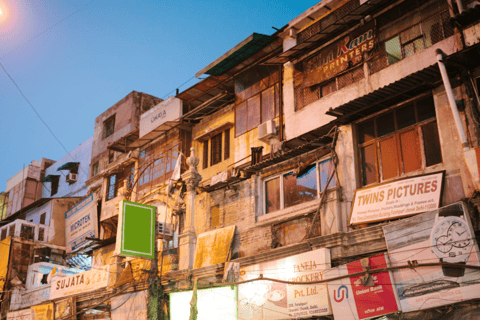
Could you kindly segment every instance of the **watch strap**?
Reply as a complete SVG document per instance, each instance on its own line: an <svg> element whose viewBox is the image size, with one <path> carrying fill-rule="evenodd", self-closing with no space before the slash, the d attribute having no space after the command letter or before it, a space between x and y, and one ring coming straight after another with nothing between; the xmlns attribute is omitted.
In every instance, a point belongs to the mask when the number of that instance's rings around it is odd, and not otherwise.
<svg viewBox="0 0 480 320"><path fill-rule="evenodd" d="M439 209L438 217L439 216L440 217L455 216L460 217L464 215L463 208L463 206L459 203L454 205L453 205Z"/></svg>
<svg viewBox="0 0 480 320"><path fill-rule="evenodd" d="M464 267L460 267L442 266L443 273L445 276L454 277L463 277L465 273L465 269ZM466 262L460 262L457 264L461 264L466 265Z"/></svg>

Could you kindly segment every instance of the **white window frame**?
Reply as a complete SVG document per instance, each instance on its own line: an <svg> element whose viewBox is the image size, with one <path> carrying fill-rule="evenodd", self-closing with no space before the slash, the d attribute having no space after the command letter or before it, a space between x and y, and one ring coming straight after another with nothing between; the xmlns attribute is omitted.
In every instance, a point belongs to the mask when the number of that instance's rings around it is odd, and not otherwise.
<svg viewBox="0 0 480 320"><path fill-rule="evenodd" d="M285 209L284 196L284 181L283 176L294 171L293 168L274 175L268 177L262 180L262 215L268 215L276 213L281 211ZM269 181L276 179L276 178L280 178L280 209L275 211L270 212L266 213L266 197L267 199L266 190L266 183ZM316 170L317 198L308 202L311 202L319 199L322 193L320 185L320 179L319 164L329 160L334 161L331 155L324 157L319 160L311 163L316 165ZM337 175L335 172L333 179L335 179L335 186L325 189L326 190L336 188L338 183L337 179Z"/></svg>

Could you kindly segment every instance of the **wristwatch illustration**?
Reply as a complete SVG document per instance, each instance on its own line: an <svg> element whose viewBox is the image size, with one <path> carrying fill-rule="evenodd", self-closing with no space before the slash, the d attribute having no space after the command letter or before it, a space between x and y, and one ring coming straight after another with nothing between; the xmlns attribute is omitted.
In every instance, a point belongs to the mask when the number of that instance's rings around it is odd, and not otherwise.
<svg viewBox="0 0 480 320"><path fill-rule="evenodd" d="M431 232L430 238L432 250L441 261L451 263L466 264L469 258L473 244L472 235L469 226L461 209L462 207L453 206L446 210L440 210ZM442 266L444 276L455 277L464 277L465 269L461 267L456 268Z"/></svg>

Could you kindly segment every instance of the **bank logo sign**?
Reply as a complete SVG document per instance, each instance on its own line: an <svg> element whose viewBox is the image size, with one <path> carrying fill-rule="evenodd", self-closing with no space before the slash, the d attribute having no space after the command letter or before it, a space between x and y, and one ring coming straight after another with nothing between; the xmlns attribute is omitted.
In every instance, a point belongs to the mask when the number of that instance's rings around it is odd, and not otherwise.
<svg viewBox="0 0 480 320"><path fill-rule="evenodd" d="M116 254L123 256L130 256L142 258L154 259L155 217L156 211L156 207L123 200L119 218L116 247Z"/></svg>
<svg viewBox="0 0 480 320"><path fill-rule="evenodd" d="M66 252L70 253L75 251L82 247L87 242L86 238L98 238L97 205L97 200L95 195L91 194L75 206L65 213L65 224L66 228L65 232L66 238Z"/></svg>

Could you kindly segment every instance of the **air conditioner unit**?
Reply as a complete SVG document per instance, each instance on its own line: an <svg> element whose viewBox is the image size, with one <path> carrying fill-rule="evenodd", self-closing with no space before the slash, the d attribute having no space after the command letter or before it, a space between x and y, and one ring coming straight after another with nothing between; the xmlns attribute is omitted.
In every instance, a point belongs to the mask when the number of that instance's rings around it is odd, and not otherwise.
<svg viewBox="0 0 480 320"><path fill-rule="evenodd" d="M158 230L158 235L160 235L173 236L173 232L172 228L169 224L165 224L162 222L157 222Z"/></svg>
<svg viewBox="0 0 480 320"><path fill-rule="evenodd" d="M77 174L74 173L70 173L66 175L66 182L71 183L73 183L77 181Z"/></svg>
<svg viewBox="0 0 480 320"><path fill-rule="evenodd" d="M276 135L276 125L274 120L269 120L269 121L262 123L258 128L259 141L260 140L267 142L272 137Z"/></svg>

